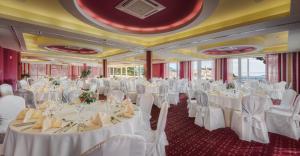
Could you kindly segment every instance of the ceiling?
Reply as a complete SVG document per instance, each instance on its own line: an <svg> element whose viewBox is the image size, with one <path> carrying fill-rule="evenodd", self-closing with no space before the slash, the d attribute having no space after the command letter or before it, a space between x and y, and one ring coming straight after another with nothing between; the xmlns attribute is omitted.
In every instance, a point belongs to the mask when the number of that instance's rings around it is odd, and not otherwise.
<svg viewBox="0 0 300 156"><path fill-rule="evenodd" d="M161 62L202 59L208 59L225 56L213 55L206 55L203 51L208 49L230 47L241 45L253 46L257 49L247 54L241 53L225 57L234 57L244 55L261 55L267 53L289 51L289 43L290 33L299 27L300 19L294 9L299 9L297 0L192 0L188 2L183 0L155 0L166 8L144 19L139 19L131 15L121 12L114 7L123 0L108 1L100 0L67 0L52 0L48 1L34 0L8 0L0 3L0 29L0 34L11 41L0 41L1 46L21 50L25 61L29 61L59 63L82 63L99 64L104 58L112 62L127 62L144 63L144 50L150 50L154 51L154 62ZM44 48L48 46L63 46L95 51L95 54L71 53ZM97 16L86 17L82 10L72 10L71 3L75 4L79 1ZM180 25L172 27L165 27L182 20L191 14L195 15ZM122 27L114 27L98 19L103 19ZM141 29L126 29L134 26ZM161 26L166 29L153 29ZM197 3L200 6L197 11Z"/></svg>

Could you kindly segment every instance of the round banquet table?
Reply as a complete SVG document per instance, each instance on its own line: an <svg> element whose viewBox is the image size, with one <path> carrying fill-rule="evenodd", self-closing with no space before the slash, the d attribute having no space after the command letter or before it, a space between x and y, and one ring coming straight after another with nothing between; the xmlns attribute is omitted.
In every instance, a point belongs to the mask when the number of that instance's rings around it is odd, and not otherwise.
<svg viewBox="0 0 300 156"><path fill-rule="evenodd" d="M78 132L74 130L70 132L62 133L45 132L27 131L22 131L21 129L14 126L14 121L10 124L5 136L4 145L4 152L5 156L78 156L94 146L104 141L110 137L115 135L122 134L134 134L139 128L141 116L141 111L137 108L135 111L135 115L131 118L124 118L120 119L120 122L114 123L107 122L100 128L82 132Z"/></svg>

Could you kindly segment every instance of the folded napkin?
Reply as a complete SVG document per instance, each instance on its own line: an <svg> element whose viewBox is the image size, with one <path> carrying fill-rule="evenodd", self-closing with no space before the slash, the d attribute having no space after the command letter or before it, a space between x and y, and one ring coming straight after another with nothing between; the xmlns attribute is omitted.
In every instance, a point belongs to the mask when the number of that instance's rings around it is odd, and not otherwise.
<svg viewBox="0 0 300 156"><path fill-rule="evenodd" d="M131 100L128 98L124 100L123 100L121 104L125 106L129 104L132 104Z"/></svg>
<svg viewBox="0 0 300 156"><path fill-rule="evenodd" d="M103 123L102 116L100 112L97 113L90 118L87 125L89 127L102 127L103 125Z"/></svg>
<svg viewBox="0 0 300 156"><path fill-rule="evenodd" d="M47 101L43 103L39 105L38 104L38 109L43 110L44 110L49 107L50 103L50 102Z"/></svg>
<svg viewBox="0 0 300 156"><path fill-rule="evenodd" d="M129 117L129 118L133 116L134 114L134 107L131 101L129 100L127 101L125 100L122 102L125 106L125 108L122 114L124 117Z"/></svg>
<svg viewBox="0 0 300 156"><path fill-rule="evenodd" d="M23 120L24 123L27 122L32 119L38 119L43 117L42 112L41 110L33 109L25 108L27 109L22 110L17 116L17 120Z"/></svg>
<svg viewBox="0 0 300 156"><path fill-rule="evenodd" d="M47 118L42 118L38 120L37 121L34 125L33 128L36 129L41 129L42 133L43 132L51 128L61 128L62 126L62 122L61 120L56 118L46 117Z"/></svg>

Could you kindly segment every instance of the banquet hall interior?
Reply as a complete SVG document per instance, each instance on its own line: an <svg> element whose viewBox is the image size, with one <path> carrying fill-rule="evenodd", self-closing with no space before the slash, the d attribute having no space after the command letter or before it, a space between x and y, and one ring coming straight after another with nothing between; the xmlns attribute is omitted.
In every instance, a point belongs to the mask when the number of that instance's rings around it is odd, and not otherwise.
<svg viewBox="0 0 300 156"><path fill-rule="evenodd" d="M0 0L0 156L228 156L271 156L300 156L300 0Z"/></svg>

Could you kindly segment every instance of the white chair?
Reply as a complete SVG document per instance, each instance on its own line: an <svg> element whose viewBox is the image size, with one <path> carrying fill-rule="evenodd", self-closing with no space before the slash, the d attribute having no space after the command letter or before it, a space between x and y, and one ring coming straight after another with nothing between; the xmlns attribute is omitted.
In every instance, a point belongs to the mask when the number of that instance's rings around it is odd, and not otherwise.
<svg viewBox="0 0 300 156"><path fill-rule="evenodd" d="M300 120L300 114L299 116L300 110L300 96L298 96L295 102L294 106L294 110L289 112L285 111L275 110L271 110L266 112L266 122L269 133L270 132L282 135L298 140L300 136L300 128L299 124Z"/></svg>
<svg viewBox="0 0 300 156"><path fill-rule="evenodd" d="M94 93L96 93L97 89L97 83L91 83L89 88L89 92L90 91Z"/></svg>
<svg viewBox="0 0 300 156"><path fill-rule="evenodd" d="M67 99L68 99L68 103L76 103L77 100L79 100L79 96L81 95L82 91L80 90L73 90L69 92Z"/></svg>
<svg viewBox="0 0 300 156"><path fill-rule="evenodd" d="M120 103L124 100L124 96L125 96L123 92L120 90L113 90L111 91L110 91L109 95L115 98L116 102Z"/></svg>
<svg viewBox="0 0 300 156"><path fill-rule="evenodd" d="M103 80L104 88L104 95L107 96L109 94L110 90L110 84L108 80Z"/></svg>
<svg viewBox="0 0 300 156"><path fill-rule="evenodd" d="M146 130L150 130L151 128L150 122L151 116L151 112L154 100L154 98L152 94L143 94L140 99L140 106L142 113L142 121L144 125L143 128Z"/></svg>
<svg viewBox="0 0 300 156"><path fill-rule="evenodd" d="M7 84L4 84L0 85L0 95L2 96L13 95L13 90L11 85Z"/></svg>
<svg viewBox="0 0 300 156"><path fill-rule="evenodd" d="M294 101L297 95L297 92L291 89L286 90L283 94L283 97L280 103L280 105L276 105L271 107L271 109L275 109L285 111L289 111L293 110L293 107Z"/></svg>
<svg viewBox="0 0 300 156"><path fill-rule="evenodd" d="M22 97L11 95L7 95L7 96L0 98L0 112L2 120L2 124L0 126L0 133L5 133L8 126L11 121L15 119L19 112L25 108L25 101Z"/></svg>
<svg viewBox="0 0 300 156"><path fill-rule="evenodd" d="M173 91L169 90L168 93L168 100L170 104L177 105L179 102L179 92L177 91Z"/></svg>
<svg viewBox="0 0 300 156"><path fill-rule="evenodd" d="M137 95L136 100L136 104L139 105L139 103L141 95L145 94L145 86L141 84L137 84L136 87Z"/></svg>
<svg viewBox="0 0 300 156"><path fill-rule="evenodd" d="M197 97L196 95L197 103L200 103L200 106L197 107L197 111L195 119L195 124L201 127L206 127L204 128L210 131L221 128L225 128L224 114L221 108L213 106L209 106L208 103L208 96L205 92L199 91L201 92L197 92ZM198 98L200 93L200 100L199 102L199 98Z"/></svg>
<svg viewBox="0 0 300 156"><path fill-rule="evenodd" d="M32 91L24 89L20 89L14 93L16 94L14 95L19 96L25 99L25 101L26 107L35 108L36 108L36 103L34 93Z"/></svg>
<svg viewBox="0 0 300 156"><path fill-rule="evenodd" d="M188 100L187 98L188 107L187 105L188 109L188 113L189 117L195 117L197 112L197 107L198 105L196 100L192 100L191 97L192 97L191 92L192 91L188 89L187 91L188 95Z"/></svg>
<svg viewBox="0 0 300 156"><path fill-rule="evenodd" d="M266 125L264 116L266 101L267 103L267 99L268 98L260 96L251 95L244 97L242 100L242 112L238 111L234 111L233 114L232 118L231 129L238 135L241 140L251 141L253 140L257 142L264 143L269 143L268 131Z"/></svg>
<svg viewBox="0 0 300 156"><path fill-rule="evenodd" d="M135 81L130 80L127 82L126 80L127 91L126 89L127 93L126 95L133 103L137 103L137 95L136 88L134 82Z"/></svg>
<svg viewBox="0 0 300 156"><path fill-rule="evenodd" d="M140 136L136 135L128 135L122 134L124 135L118 135L114 136L103 142L95 146L84 153L80 155L82 156L145 156L146 152L146 146L144 138Z"/></svg>
<svg viewBox="0 0 300 156"><path fill-rule="evenodd" d="M166 155L165 150L165 146L169 144L168 143L165 132L164 132L167 120L167 117L169 105L167 102L164 102L161 107L161 108L158 121L157 128L156 130L144 131L137 132L137 134L143 136L145 139L147 143L146 150L146 155L149 156L164 156Z"/></svg>
<svg viewBox="0 0 300 156"><path fill-rule="evenodd" d="M29 86L28 82L24 79L20 80L18 83L19 87L17 88L22 89L28 89L29 87Z"/></svg>
<svg viewBox="0 0 300 156"><path fill-rule="evenodd" d="M162 85L160 86L159 87L159 94L155 94L155 98L154 103L156 106L160 108L161 106L164 102L168 102L169 104L168 91L168 86L166 85Z"/></svg>

